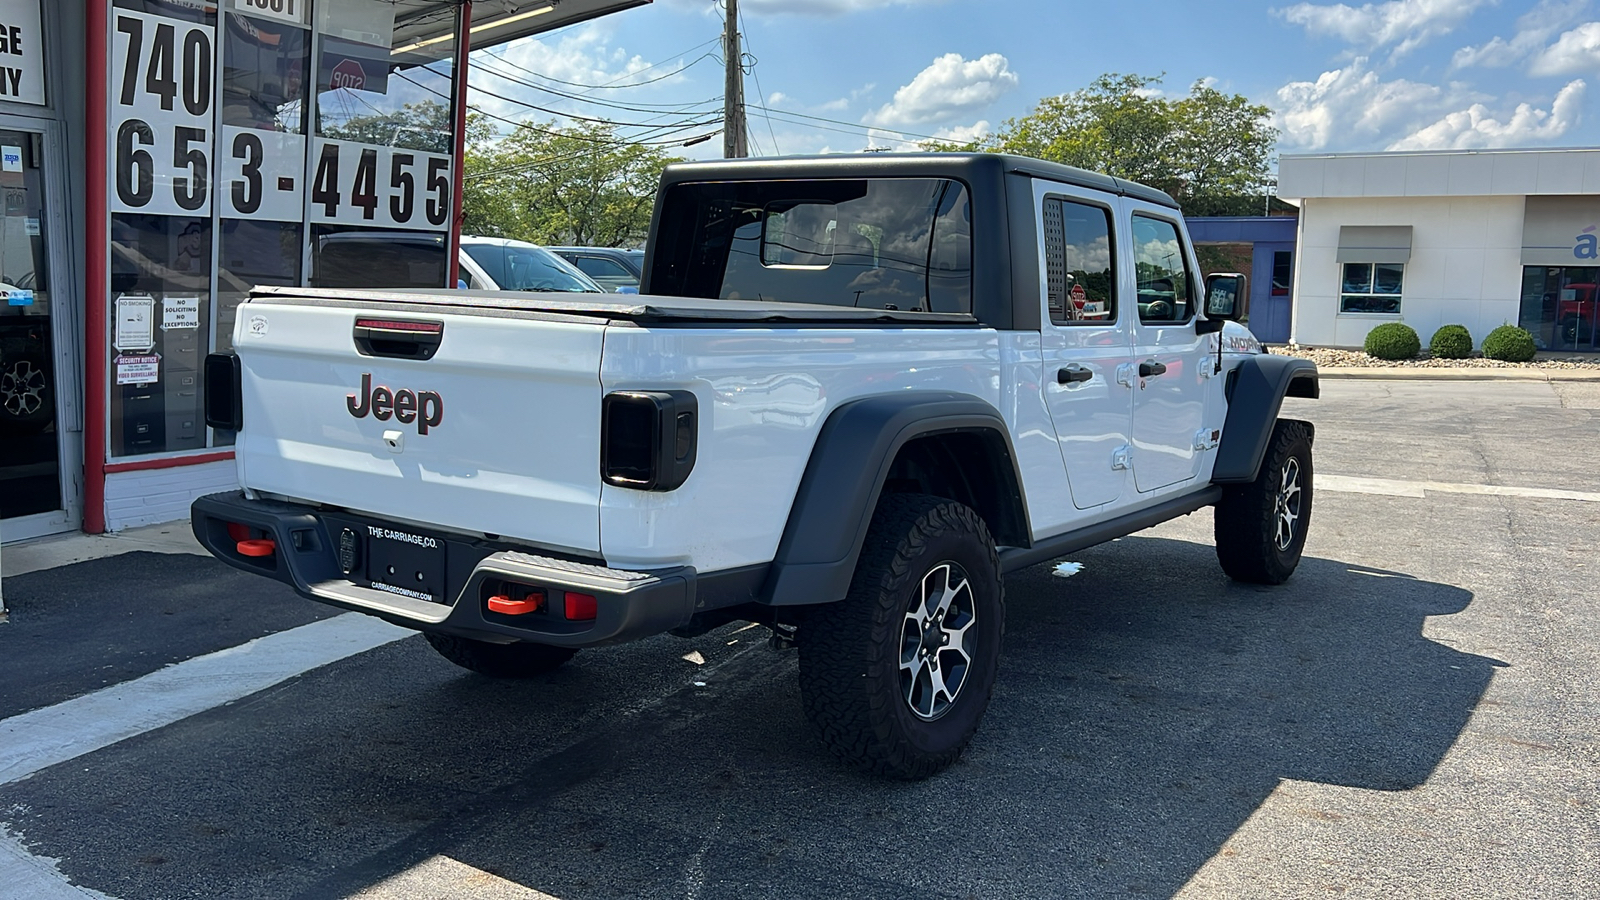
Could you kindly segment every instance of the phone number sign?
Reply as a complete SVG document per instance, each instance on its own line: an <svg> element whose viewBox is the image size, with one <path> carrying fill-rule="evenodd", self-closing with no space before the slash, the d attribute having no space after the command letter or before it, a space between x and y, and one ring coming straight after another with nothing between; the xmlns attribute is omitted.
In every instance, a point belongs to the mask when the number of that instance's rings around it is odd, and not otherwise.
<svg viewBox="0 0 1600 900"><path fill-rule="evenodd" d="M112 211L203 217L211 215L212 191L213 59L216 31L212 27L118 9L113 22L112 111L110 197Z"/></svg>

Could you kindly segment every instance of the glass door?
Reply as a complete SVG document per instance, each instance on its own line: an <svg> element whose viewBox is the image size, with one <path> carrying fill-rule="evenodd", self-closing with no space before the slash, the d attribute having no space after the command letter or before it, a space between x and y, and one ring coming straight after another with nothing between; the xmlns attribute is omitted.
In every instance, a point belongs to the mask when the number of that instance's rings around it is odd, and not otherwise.
<svg viewBox="0 0 1600 900"><path fill-rule="evenodd" d="M46 194L44 134L0 128L0 294L0 519L7 520L6 538L24 537L26 532L46 532L66 527L63 486L62 443L58 420L57 371L58 350L52 326L58 305L66 299L53 296L48 238L51 230ZM31 516L40 528L11 527Z"/></svg>

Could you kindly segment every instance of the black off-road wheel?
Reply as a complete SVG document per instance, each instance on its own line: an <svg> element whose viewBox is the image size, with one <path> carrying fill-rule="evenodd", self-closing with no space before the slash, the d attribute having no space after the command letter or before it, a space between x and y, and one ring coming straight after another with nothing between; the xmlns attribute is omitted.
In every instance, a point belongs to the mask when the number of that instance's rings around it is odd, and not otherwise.
<svg viewBox="0 0 1600 900"><path fill-rule="evenodd" d="M446 659L468 670L497 678L526 678L554 670L573 657L577 653L574 649L522 642L507 644L497 644L442 634L426 633L425 637L431 646Z"/></svg>
<svg viewBox="0 0 1600 900"><path fill-rule="evenodd" d="M1276 423L1257 479L1249 484L1229 485L1215 509L1214 525L1217 554L1224 572L1235 581L1273 585L1284 583L1294 572L1300 560L1311 518L1313 465L1312 450L1313 429L1309 423L1293 420L1280 420Z"/></svg>
<svg viewBox="0 0 1600 900"><path fill-rule="evenodd" d="M927 495L891 494L883 497L872 521L846 600L815 609L798 630L799 677L804 709L827 746L841 759L874 774L910 779L928 778L956 761L976 731L989 702L997 672L1004 621L1003 589L995 546L982 518L962 504Z"/></svg>

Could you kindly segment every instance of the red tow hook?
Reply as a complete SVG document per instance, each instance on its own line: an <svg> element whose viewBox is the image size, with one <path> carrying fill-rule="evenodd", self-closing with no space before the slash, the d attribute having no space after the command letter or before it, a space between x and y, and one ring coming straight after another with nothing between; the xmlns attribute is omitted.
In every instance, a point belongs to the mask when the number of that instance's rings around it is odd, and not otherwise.
<svg viewBox="0 0 1600 900"><path fill-rule="evenodd" d="M243 556L260 558L275 555L275 541L267 538L251 539L236 541L236 551Z"/></svg>
<svg viewBox="0 0 1600 900"><path fill-rule="evenodd" d="M536 612L543 608L546 599L542 593L530 593L525 599L515 600L505 595L499 595L491 596L487 601L487 607L492 612L508 615L521 615Z"/></svg>

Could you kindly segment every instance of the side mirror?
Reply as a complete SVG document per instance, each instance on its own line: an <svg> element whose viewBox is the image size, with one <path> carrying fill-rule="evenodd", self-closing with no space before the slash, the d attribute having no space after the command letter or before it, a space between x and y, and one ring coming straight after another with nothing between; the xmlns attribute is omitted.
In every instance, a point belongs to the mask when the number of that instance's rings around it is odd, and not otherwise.
<svg viewBox="0 0 1600 900"><path fill-rule="evenodd" d="M1237 273L1216 273L1205 277L1206 293L1205 314L1208 319L1239 321L1244 318L1248 310L1248 280L1245 275Z"/></svg>

